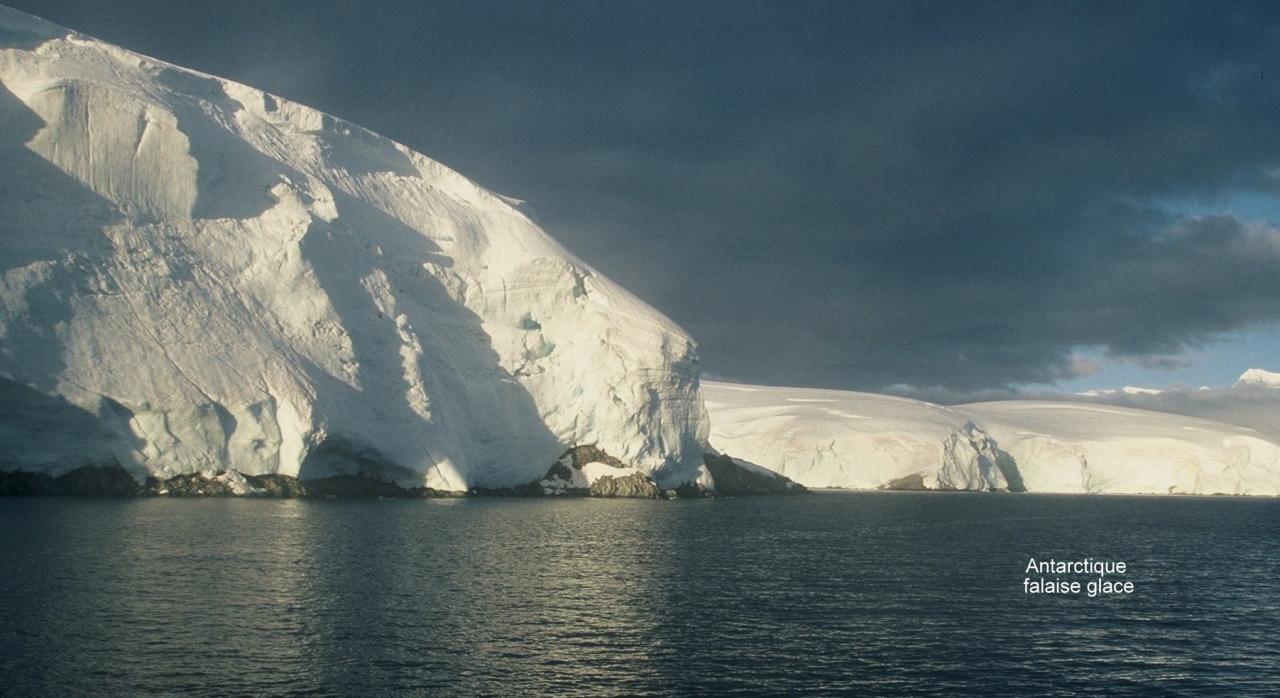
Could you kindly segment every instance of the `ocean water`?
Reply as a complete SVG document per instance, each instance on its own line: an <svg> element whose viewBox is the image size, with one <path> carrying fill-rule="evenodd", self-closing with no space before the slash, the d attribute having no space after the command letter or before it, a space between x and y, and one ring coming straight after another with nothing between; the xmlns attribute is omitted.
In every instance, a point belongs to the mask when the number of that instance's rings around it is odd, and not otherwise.
<svg viewBox="0 0 1280 698"><path fill-rule="evenodd" d="M488 499L395 501L0 499L0 693L8 695L260 694L265 695L681 695L713 693L927 695L1278 695L1280 687L1280 501L1271 499L1100 497L918 493L819 493L806 497L673 501ZM1124 560L1135 591L1119 597L1035 596L1023 592L1030 558Z"/></svg>

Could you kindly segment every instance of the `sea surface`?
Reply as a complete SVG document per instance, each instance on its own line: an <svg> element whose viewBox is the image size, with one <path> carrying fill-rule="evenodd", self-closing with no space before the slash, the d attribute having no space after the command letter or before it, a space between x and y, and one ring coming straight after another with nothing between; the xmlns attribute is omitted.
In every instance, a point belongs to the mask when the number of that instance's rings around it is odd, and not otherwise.
<svg viewBox="0 0 1280 698"><path fill-rule="evenodd" d="M715 693L909 695L1280 695L1280 499L1177 497L1093 497L919 493L817 493L810 496L683 501L486 499L386 501L0 499L0 693L13 696L179 694L224 695L683 695ZM1124 560L1134 593L1104 598L1024 594L1030 558Z"/></svg>

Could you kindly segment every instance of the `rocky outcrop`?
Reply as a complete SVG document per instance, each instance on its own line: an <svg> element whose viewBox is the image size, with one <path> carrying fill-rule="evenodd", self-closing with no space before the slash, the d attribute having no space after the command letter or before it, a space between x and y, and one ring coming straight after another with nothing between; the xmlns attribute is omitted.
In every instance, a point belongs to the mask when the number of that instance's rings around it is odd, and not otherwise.
<svg viewBox="0 0 1280 698"><path fill-rule="evenodd" d="M145 486L145 494L152 496L189 497L241 496L257 494L248 486L245 477L233 470L209 474L201 473L182 474L166 479L148 477Z"/></svg>
<svg viewBox="0 0 1280 698"><path fill-rule="evenodd" d="M299 498L307 496L307 491L300 480L290 476L275 474L244 476L247 483L260 492L260 496L278 498Z"/></svg>
<svg viewBox="0 0 1280 698"><path fill-rule="evenodd" d="M649 474L632 467L628 467L617 458L595 445L579 445L566 450L541 479L498 493L523 496L582 496L616 498L635 498L658 499L664 496L663 491Z"/></svg>
<svg viewBox="0 0 1280 698"><path fill-rule="evenodd" d="M0 471L0 495L7 496L37 496L59 494L53 477L45 473L18 470L14 471Z"/></svg>
<svg viewBox="0 0 1280 698"><path fill-rule="evenodd" d="M588 489L589 496L598 497L631 498L657 499L662 498L663 493L652 479L642 473L633 473L628 475L612 476L603 476L592 481Z"/></svg>
<svg viewBox="0 0 1280 698"><path fill-rule="evenodd" d="M781 475L742 461L738 461L725 454L706 454L703 460L714 482L715 495L724 496L779 494L787 495L808 493L807 488Z"/></svg>
<svg viewBox="0 0 1280 698"><path fill-rule="evenodd" d="M884 490L905 491L925 491L929 490L925 483L923 474L917 473L893 479L878 488Z"/></svg>
<svg viewBox="0 0 1280 698"><path fill-rule="evenodd" d="M139 490L137 482L120 466L87 466L73 470L55 478L63 493L72 496L111 497L126 497L136 495Z"/></svg>
<svg viewBox="0 0 1280 698"><path fill-rule="evenodd" d="M617 458L595 445L581 445L570 448L561 456L560 461L568 458L573 468L580 470L590 463L602 463L615 468L626 468L627 466Z"/></svg>
<svg viewBox="0 0 1280 698"><path fill-rule="evenodd" d="M119 466L99 466L91 465L77 468L55 477L42 473L19 470L6 472L0 471L0 495L38 496L51 495L94 497L129 497L140 493L140 488L135 480Z"/></svg>

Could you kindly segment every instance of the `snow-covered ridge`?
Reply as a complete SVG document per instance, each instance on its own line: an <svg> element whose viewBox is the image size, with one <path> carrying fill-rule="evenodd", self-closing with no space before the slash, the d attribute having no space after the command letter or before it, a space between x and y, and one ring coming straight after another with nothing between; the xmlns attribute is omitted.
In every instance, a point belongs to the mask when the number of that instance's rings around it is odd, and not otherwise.
<svg viewBox="0 0 1280 698"><path fill-rule="evenodd" d="M442 490L519 484L539 477L566 447L589 442L661 481L696 478L708 437L695 344L679 327L563 249L511 203L415 151L329 115L240 84L166 64L0 6L0 420L0 469L23 467L58 473L91 462L119 462L138 477L227 470L312 477L361 472Z"/></svg>
<svg viewBox="0 0 1280 698"><path fill-rule="evenodd" d="M1200 387L1194 388L1176 386L1154 393L1137 393L1123 394L1112 391L1102 391L1087 397L1094 402L1194 417L1253 429L1268 440L1280 443L1280 388L1280 374L1260 369L1251 369L1244 372L1234 385L1221 388Z"/></svg>
<svg viewBox="0 0 1280 698"><path fill-rule="evenodd" d="M999 489L1072 493L1172 493L1280 495L1280 445L1261 432L1242 426L1160 412L1078 402L1007 401L945 407L900 397L842 391L740 385L707 381L703 386L712 423L711 445L730 454L746 454L757 463L809 487L990 490Z"/></svg>
<svg viewBox="0 0 1280 698"><path fill-rule="evenodd" d="M1268 371L1257 368L1253 368L1245 371L1238 379L1236 385L1239 387L1249 387L1280 388L1280 373Z"/></svg>
<svg viewBox="0 0 1280 698"><path fill-rule="evenodd" d="M1141 387L1127 386L1117 389L1099 389L1085 390L1076 394L1085 397L1129 396L1158 395L1164 392L1164 390Z"/></svg>

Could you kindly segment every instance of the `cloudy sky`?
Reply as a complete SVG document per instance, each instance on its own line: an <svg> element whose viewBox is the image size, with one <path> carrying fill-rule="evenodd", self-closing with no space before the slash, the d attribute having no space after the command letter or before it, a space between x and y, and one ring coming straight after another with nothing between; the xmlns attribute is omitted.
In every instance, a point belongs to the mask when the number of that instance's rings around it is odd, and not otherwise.
<svg viewBox="0 0 1280 698"><path fill-rule="evenodd" d="M314 2L6 1L16 7L149 55L248 83L373 128L453 167L493 190L531 201L543 226L583 258L675 319L699 339L708 373L748 381L878 390L903 385L961 393L1054 383L1063 390L1121 384L1226 383L1247 366L1280 367L1280 141L1280 5L1273 3L1116 3L520 2Z"/></svg>

